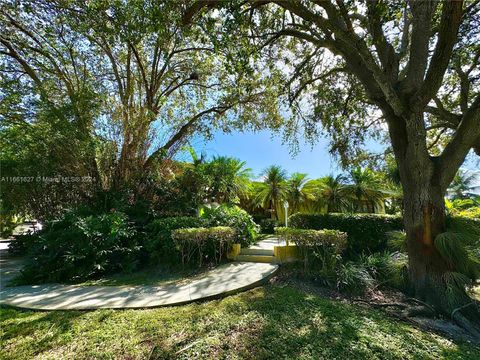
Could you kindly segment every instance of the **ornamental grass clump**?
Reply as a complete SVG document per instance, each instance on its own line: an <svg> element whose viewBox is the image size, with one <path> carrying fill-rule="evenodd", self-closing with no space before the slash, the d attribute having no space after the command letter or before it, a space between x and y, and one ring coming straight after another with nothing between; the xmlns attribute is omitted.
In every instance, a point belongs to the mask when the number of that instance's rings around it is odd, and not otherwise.
<svg viewBox="0 0 480 360"><path fill-rule="evenodd" d="M230 227L218 226L219 227L203 228L205 227L178 229L172 231L171 236L177 248L181 255L183 265L187 264L190 265L195 264L199 266L206 262L217 264L221 261L231 247L235 239L236 233L234 229Z"/></svg>

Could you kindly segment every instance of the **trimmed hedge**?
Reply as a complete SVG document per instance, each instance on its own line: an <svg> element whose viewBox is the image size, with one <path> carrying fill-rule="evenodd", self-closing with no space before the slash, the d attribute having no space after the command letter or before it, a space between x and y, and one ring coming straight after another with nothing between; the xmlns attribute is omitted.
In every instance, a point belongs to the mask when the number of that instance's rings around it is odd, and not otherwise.
<svg viewBox="0 0 480 360"><path fill-rule="evenodd" d="M385 250L387 241L387 232L403 229L403 220L401 216L377 214L343 214L339 213L331 214L307 214L297 213L289 217L289 225L294 228L319 230L324 229L333 229L348 233L348 239L347 252L352 255L358 255L365 252L370 253Z"/></svg>
<svg viewBox="0 0 480 360"><path fill-rule="evenodd" d="M234 241L236 233L234 229L230 227L218 226L220 227L202 228L189 228L173 230L171 236L182 256L182 264L193 262L196 257L200 267L204 261L216 264L218 264L227 253Z"/></svg>
<svg viewBox="0 0 480 360"><path fill-rule="evenodd" d="M347 234L337 230L320 230L300 229L281 227L275 228L275 234L282 239L290 243L294 242L297 246L304 261L304 269L316 270L318 269L323 276L332 276L341 259L341 254L345 251L347 244Z"/></svg>
<svg viewBox="0 0 480 360"><path fill-rule="evenodd" d="M144 245L150 264L157 264L160 262L173 264L180 262L181 258L178 250L171 236L173 230L189 228L216 227L227 226L235 229L235 242L239 242L245 247L253 243L257 236L258 226L250 215L244 210L236 206L219 206L212 209L207 208L203 209L201 217L184 216L160 218L153 221L145 227L146 235Z"/></svg>

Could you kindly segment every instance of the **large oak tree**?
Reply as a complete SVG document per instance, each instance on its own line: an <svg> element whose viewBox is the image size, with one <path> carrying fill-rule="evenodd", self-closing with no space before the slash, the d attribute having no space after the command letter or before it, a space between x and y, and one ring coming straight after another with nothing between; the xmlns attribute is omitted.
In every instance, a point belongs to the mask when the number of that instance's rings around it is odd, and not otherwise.
<svg viewBox="0 0 480 360"><path fill-rule="evenodd" d="M253 0L235 2L197 1L186 8L184 19L186 23L199 22L213 12L220 12L226 27L231 31L230 21L238 22L236 29L239 37L248 39L252 48L275 59L291 76L286 82L292 107L304 122L304 132L316 137L315 124L320 123L332 137L332 149L345 163L350 156L358 155L358 150L368 131L387 128L391 145L398 166L404 194L404 220L407 237L410 275L416 296L435 304L448 314L457 306L445 300L449 285L449 275L456 272L455 266L436 249L435 238L445 231L444 193L472 148L480 153L480 90L479 85L480 31L479 1L411 1L407 2L330 0L297 0L257 1ZM467 296L459 304L469 307Z"/></svg>

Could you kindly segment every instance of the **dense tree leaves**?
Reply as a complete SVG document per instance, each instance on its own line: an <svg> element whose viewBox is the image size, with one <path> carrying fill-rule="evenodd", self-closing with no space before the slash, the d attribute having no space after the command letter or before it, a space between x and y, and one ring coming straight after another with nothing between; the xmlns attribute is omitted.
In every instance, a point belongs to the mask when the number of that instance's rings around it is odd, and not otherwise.
<svg viewBox="0 0 480 360"><path fill-rule="evenodd" d="M180 24L184 6L181 2L107 1L8 1L1 4L0 22L4 30L0 38L0 61L2 77L2 135L7 145L1 161L10 161L7 152L15 155L18 159L13 175L31 176L32 171L21 166L25 161L39 165L38 157L50 166L36 166L35 175L92 176L97 187L106 190L113 188L137 197L152 195L151 184L163 179L168 161L194 133L209 138L214 128L226 131L258 128L267 126L278 127L281 117L278 104L278 72L261 72L262 64L235 63L230 51L235 45L226 39L216 38L214 23L186 28ZM37 136L42 144L21 147L23 130ZM7 188L6 192L22 193L26 190ZM65 169L75 168L75 174Z"/></svg>
<svg viewBox="0 0 480 360"><path fill-rule="evenodd" d="M225 3L220 1L196 1L185 11L184 22L196 21L207 8L216 7L227 29L232 30L231 20L238 22L237 36L244 39L260 54L285 71L287 87L296 117L287 125L287 135L303 134L314 139L322 128L331 136L332 152L339 155L344 165L350 163L352 155L365 155L359 148L366 139L365 132L369 130L377 134L387 130L399 172L404 195L404 216L408 247L410 279L416 295L434 304L447 314L454 309L440 300L452 293L446 280L452 271L447 260L435 247L435 238L445 231L445 215L444 194L471 149L478 151L480 140L479 58L478 54L480 7L479 1L429 1L405 2L308 0L304 1L238 1ZM463 288L459 286L458 296L453 303L466 305L470 301ZM476 320L480 319L480 310L474 310ZM469 321L458 320L464 325Z"/></svg>

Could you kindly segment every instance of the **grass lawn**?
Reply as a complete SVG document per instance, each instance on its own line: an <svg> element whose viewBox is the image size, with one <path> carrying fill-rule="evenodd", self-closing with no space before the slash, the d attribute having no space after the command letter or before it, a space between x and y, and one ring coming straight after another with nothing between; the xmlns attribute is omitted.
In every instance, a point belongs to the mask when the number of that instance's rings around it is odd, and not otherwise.
<svg viewBox="0 0 480 360"><path fill-rule="evenodd" d="M98 358L103 359L120 358L125 359L150 358L219 358L234 359L238 358L259 359L295 358L312 359L435 359L440 358L463 359L480 359L480 348L467 343L455 343L437 335L423 332L411 326L388 317L378 310L371 310L322 298L289 286L270 285L220 300L183 306L145 310L113 310L53 312L20 311L6 308L0 309L0 328L1 336L0 359L28 359L32 358L53 359L67 358L84 359Z"/></svg>

